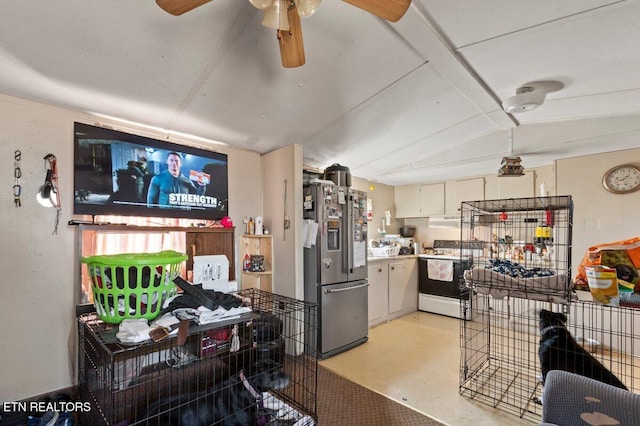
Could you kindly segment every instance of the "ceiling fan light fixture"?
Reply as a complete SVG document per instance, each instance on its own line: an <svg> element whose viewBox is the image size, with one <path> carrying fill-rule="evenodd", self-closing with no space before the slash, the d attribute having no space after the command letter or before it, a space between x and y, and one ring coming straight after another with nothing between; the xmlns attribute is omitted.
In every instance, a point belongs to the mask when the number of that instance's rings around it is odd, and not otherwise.
<svg viewBox="0 0 640 426"><path fill-rule="evenodd" d="M263 10L267 9L272 4L273 0L249 0L249 1L252 5L258 9Z"/></svg>
<svg viewBox="0 0 640 426"><path fill-rule="evenodd" d="M288 31L290 27L289 25L288 12L288 5L291 0L273 0L270 6L264 10L264 18L261 25L271 28L284 31Z"/></svg>
<svg viewBox="0 0 640 426"><path fill-rule="evenodd" d="M544 91L537 90L533 87L527 86L516 89L516 95L505 100L502 104L504 111L508 113L518 113L527 112L537 108L545 102L546 94Z"/></svg>
<svg viewBox="0 0 640 426"><path fill-rule="evenodd" d="M303 18L308 17L315 13L320 6L321 0L296 0L298 11L298 15Z"/></svg>

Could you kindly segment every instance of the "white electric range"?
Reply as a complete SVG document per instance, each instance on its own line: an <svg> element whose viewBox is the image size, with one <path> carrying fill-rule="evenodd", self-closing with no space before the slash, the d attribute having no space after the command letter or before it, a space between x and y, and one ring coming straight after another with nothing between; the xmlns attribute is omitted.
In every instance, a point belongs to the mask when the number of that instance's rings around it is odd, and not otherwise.
<svg viewBox="0 0 640 426"><path fill-rule="evenodd" d="M433 246L437 254L419 254L419 293L418 310L459 318L463 316L460 300L468 297L468 293L464 287L463 275L464 271L472 267L472 256L473 250L482 250L482 242L474 241L461 243L457 240L435 240ZM470 319L471 310L467 310L465 319Z"/></svg>

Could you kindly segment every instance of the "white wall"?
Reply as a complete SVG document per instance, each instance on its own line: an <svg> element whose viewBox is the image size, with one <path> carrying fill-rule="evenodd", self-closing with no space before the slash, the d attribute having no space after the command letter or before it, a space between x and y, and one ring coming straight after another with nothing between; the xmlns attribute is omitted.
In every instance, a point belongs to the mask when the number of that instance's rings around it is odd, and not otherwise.
<svg viewBox="0 0 640 426"><path fill-rule="evenodd" d="M302 173L302 147L298 145L291 145L264 155L263 160L264 169L263 176L265 222L270 227L273 237L274 255L273 292L282 295L299 299L304 299L304 283L302 233L302 194L303 190ZM290 220L291 225L289 230L284 230L285 202L285 180L287 181L286 206L286 214Z"/></svg>
<svg viewBox="0 0 640 426"><path fill-rule="evenodd" d="M602 154L577 157L557 161L557 185L558 195L572 195L574 207L572 264L572 271L574 276L581 261L589 247L601 243L605 243L640 236L640 192L618 195L609 193L603 188L602 181L603 174L608 170L616 165L628 163L640 165L640 149L633 149Z"/></svg>
<svg viewBox="0 0 640 426"><path fill-rule="evenodd" d="M372 221L368 222L367 230L368 234L368 240L380 238L381 234L377 231L382 227L382 219L386 210L390 210L392 215L390 225L385 227L387 234L399 234L400 227L403 226L403 220L396 219L394 213L395 212L394 187L376 182L371 182L364 179L352 177L352 188L362 191L367 192L367 198L372 200L373 214Z"/></svg>
<svg viewBox="0 0 640 426"><path fill-rule="evenodd" d="M75 306L80 292L75 288L78 258L75 228L66 224L72 218L73 144L73 122L78 121L92 124L97 121L112 125L120 130L166 139L165 135L148 131L133 132L117 123L80 113L0 95L0 158L5 160L5 167L0 169L0 234L2 242L0 246L0 337L3 347L0 353L0 401L12 401L67 387L75 383L76 335ZM261 157L257 153L234 149L224 146L215 146L215 150L229 155L229 202L230 214L236 226L242 228L242 217L255 214L261 207ZM52 235L56 210L43 208L36 202L35 195L45 176L43 156L51 152L57 157L62 208L60 223L57 235ZM14 183L14 150L22 151L22 207L15 208L12 187ZM184 139L179 142L206 148L203 143ZM236 248L241 232L236 231Z"/></svg>

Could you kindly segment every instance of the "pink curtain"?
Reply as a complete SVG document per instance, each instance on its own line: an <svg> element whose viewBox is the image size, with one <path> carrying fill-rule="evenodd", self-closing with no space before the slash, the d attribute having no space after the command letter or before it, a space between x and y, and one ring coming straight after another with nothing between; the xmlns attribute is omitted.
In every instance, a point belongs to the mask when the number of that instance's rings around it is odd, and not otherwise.
<svg viewBox="0 0 640 426"><path fill-rule="evenodd" d="M82 257L103 254L158 252L164 250L173 250L186 253L185 233L176 231L158 232L137 232L123 225L122 230L110 230L106 231L96 230L83 230L81 238ZM171 227L169 226L186 227L191 226L193 220L160 218L136 217L102 216L95 221L142 226ZM81 303L93 303L91 286L86 265L81 263ZM181 274L185 276L184 269Z"/></svg>

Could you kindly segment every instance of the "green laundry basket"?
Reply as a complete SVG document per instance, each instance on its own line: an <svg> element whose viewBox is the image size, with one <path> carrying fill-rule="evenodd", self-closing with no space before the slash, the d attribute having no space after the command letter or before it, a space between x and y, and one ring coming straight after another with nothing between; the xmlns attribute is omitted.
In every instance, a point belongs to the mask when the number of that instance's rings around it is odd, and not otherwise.
<svg viewBox="0 0 640 426"><path fill-rule="evenodd" d="M99 255L82 258L82 262L87 264L93 295L94 304L98 316L105 322L117 324L128 318L144 318L148 320L153 320L158 316L165 301L177 293L177 287L172 280L178 275L181 263L189 257L185 254L171 250L155 253L130 253L110 255Z"/></svg>

